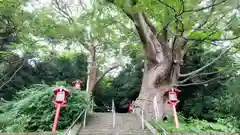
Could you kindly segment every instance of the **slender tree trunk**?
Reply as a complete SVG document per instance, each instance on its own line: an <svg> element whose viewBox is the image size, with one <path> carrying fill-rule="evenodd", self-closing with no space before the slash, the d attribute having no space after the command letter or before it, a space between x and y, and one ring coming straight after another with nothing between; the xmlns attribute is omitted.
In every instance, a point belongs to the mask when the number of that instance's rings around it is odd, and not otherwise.
<svg viewBox="0 0 240 135"><path fill-rule="evenodd" d="M97 67L96 62L93 62L90 67L90 71L89 69L90 73L89 71L88 85L88 91L92 92L94 90L97 79Z"/></svg>
<svg viewBox="0 0 240 135"><path fill-rule="evenodd" d="M93 46L88 47L90 48L88 49L91 55L91 60L90 64L91 63L89 71L88 80L88 84L87 84L88 86L87 87L89 92L92 92L94 90L97 80L97 67L98 69L96 62L96 51L95 46L91 45Z"/></svg>
<svg viewBox="0 0 240 135"><path fill-rule="evenodd" d="M108 69L106 70L100 75L97 74L98 68L98 66L96 62L96 51L94 46L93 45L91 49L88 49L91 54L92 59L91 60L91 64L89 70L88 78L87 83L87 91L92 92L94 92L91 94L93 94L97 93L92 91L94 91L96 86L107 73L116 68L120 66L119 64L115 65L114 65Z"/></svg>

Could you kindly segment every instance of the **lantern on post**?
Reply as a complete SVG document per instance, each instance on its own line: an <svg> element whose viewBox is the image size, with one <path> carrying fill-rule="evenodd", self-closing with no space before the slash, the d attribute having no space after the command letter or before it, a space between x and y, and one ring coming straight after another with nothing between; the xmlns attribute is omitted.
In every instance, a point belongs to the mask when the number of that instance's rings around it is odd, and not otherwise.
<svg viewBox="0 0 240 135"><path fill-rule="evenodd" d="M128 105L128 111L129 113L133 112L133 103L131 101Z"/></svg>
<svg viewBox="0 0 240 135"><path fill-rule="evenodd" d="M60 108L62 107L66 107L67 105L67 100L66 102L67 97L70 97L71 95L70 93L66 88L62 87L57 87L59 88L55 88L53 91L54 95L56 95L56 97L54 101L52 102L55 104L56 108L56 112L54 121L52 130L52 134L54 134L56 132L59 116L60 112Z"/></svg>
<svg viewBox="0 0 240 135"><path fill-rule="evenodd" d="M169 99L167 103L171 105L172 105L173 110L173 114L175 126L175 128L179 128L178 117L177 118L176 106L179 101L177 97L177 96L181 91L177 89L172 88L172 89L166 91L165 94L168 94Z"/></svg>
<svg viewBox="0 0 240 135"><path fill-rule="evenodd" d="M76 89L82 90L81 89L83 86L83 82L81 80L77 80L72 82L72 86Z"/></svg>

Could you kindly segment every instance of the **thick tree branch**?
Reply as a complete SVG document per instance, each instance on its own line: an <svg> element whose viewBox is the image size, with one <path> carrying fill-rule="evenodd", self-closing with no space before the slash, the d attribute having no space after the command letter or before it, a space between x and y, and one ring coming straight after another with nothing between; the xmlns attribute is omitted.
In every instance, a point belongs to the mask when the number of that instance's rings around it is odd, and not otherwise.
<svg viewBox="0 0 240 135"><path fill-rule="evenodd" d="M131 18L135 24L135 26L137 30L141 40L143 44L143 45L147 58L153 62L157 62L156 59L156 49L157 49L153 43L152 39L150 39L150 35L153 39L155 35L152 32L149 28L142 14L140 13L136 13L131 15Z"/></svg>
<svg viewBox="0 0 240 135"><path fill-rule="evenodd" d="M221 78L221 76L220 76L213 78L209 80L203 82L199 82L184 84L175 84L176 87L182 86L182 87L186 86L199 85L203 85L207 83L211 82L217 79Z"/></svg>
<svg viewBox="0 0 240 135"><path fill-rule="evenodd" d="M112 67L111 67L105 71L104 71L102 75L97 78L96 84L103 79L104 76L111 71L116 68L120 66L120 64L118 64L116 65Z"/></svg>
<svg viewBox="0 0 240 135"><path fill-rule="evenodd" d="M151 30L154 34L155 36L157 33L157 29L156 28L148 18L145 13L142 13L144 19L146 23Z"/></svg>
<svg viewBox="0 0 240 135"><path fill-rule="evenodd" d="M216 74L222 71L213 71L215 72L203 73L189 76L183 80L178 82L180 84L182 84L188 81L189 79L200 76L204 76Z"/></svg>
<svg viewBox="0 0 240 135"><path fill-rule="evenodd" d="M189 73L184 74L180 74L179 77L185 77L189 76L194 75L200 72L206 68L210 66L218 60L226 53L231 49L231 46L228 47L228 48L224 50L221 54L210 62L204 66L196 70Z"/></svg>
<svg viewBox="0 0 240 135"><path fill-rule="evenodd" d="M223 39L219 38L205 38L205 40L212 41L226 41L235 40L240 38L240 35L230 38L221 38ZM190 40L199 41L203 39L197 38L191 38L183 37L187 40Z"/></svg>

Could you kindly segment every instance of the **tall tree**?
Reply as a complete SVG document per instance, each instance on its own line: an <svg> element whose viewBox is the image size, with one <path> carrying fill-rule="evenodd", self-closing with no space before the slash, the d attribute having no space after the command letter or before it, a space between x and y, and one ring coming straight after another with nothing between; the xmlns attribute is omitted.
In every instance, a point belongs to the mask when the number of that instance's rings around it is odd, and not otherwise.
<svg viewBox="0 0 240 135"><path fill-rule="evenodd" d="M233 44L237 42L239 37L238 33L228 34L232 31L231 26L239 25L239 19L237 18L239 7L239 0L213 0L208 2L197 0L175 0L171 1L167 0L114 0L106 0L121 8L128 18L131 19L142 42L145 53L145 58L144 73L142 81L142 88L136 103L144 108L147 119L150 119L153 114L152 104L151 99L157 95L158 105L160 109L160 116L162 116L166 113L166 109L164 106L164 93L166 89L181 85L179 80L177 79L185 77L187 81L192 76L198 75L199 73L212 64L229 51ZM191 46L197 43L206 44L206 46L219 46L230 40L230 45L217 57L211 60L205 65L197 70L182 74L180 72L180 68L183 62L183 57Z"/></svg>
<svg viewBox="0 0 240 135"><path fill-rule="evenodd" d="M99 5L94 5L94 8L88 9L84 9L80 12L76 12L70 4L63 0L52 0L52 7L45 9L38 13L38 17L36 18L36 22L40 27L37 33L35 31L34 35L52 40L53 39L61 42L68 45L69 49L81 48L89 57L89 67L88 80L87 87L89 91L93 91L97 83L108 73L121 65L121 50L122 46L120 46L118 40L124 41L126 45L131 43L129 39L132 35L136 36L130 32L127 33L122 30L123 26L122 24L114 25L119 19L119 16L115 15L108 14L111 9L105 6ZM114 60L109 61L113 57L119 58ZM52 16L50 19L46 14L51 14ZM103 66L108 62L108 66ZM126 23L130 21L125 19ZM126 33L121 35L117 33ZM103 72L99 72L99 71L103 69ZM48 25L46 26L46 22Z"/></svg>

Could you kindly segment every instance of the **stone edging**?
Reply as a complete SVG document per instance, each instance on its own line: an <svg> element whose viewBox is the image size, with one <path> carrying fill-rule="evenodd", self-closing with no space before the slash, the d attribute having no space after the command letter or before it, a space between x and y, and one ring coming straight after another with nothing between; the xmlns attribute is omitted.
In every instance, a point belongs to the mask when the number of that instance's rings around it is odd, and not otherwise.
<svg viewBox="0 0 240 135"><path fill-rule="evenodd" d="M154 128L153 127L148 121L144 120L144 123L148 130L154 135L160 135L160 133Z"/></svg>
<svg viewBox="0 0 240 135"><path fill-rule="evenodd" d="M0 133L0 135L52 135L52 133L48 132L31 132L27 133L28 132L24 133ZM61 135L61 133L57 134L55 135Z"/></svg>
<svg viewBox="0 0 240 135"><path fill-rule="evenodd" d="M154 128L153 127L148 121L144 120L144 126L146 126L149 131L154 135L160 135L160 133ZM141 116L139 114L135 113L140 119L141 122Z"/></svg>

